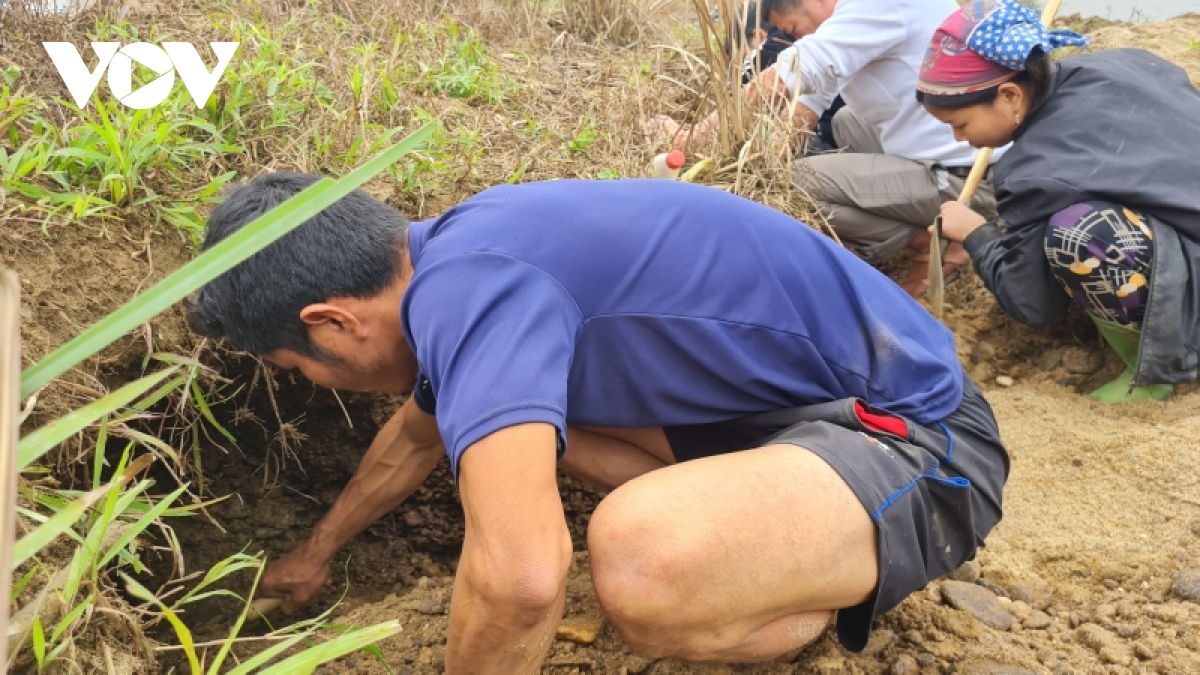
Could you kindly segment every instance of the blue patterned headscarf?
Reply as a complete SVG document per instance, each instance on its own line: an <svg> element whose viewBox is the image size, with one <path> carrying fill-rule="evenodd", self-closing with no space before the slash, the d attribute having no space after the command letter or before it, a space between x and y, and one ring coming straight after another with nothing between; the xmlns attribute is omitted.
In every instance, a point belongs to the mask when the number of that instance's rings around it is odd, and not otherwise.
<svg viewBox="0 0 1200 675"><path fill-rule="evenodd" d="M1012 70L1021 71L1025 69L1025 63L1034 48L1040 48L1046 55L1059 48L1071 46L1082 47L1089 43L1088 38L1069 30L1047 30L1043 24L1040 15L1031 7L1012 0L971 0L962 7L963 14L969 23L975 23L974 29L966 36L965 43L968 48L992 62Z"/></svg>
<svg viewBox="0 0 1200 675"><path fill-rule="evenodd" d="M1068 30L1046 30L1036 10L1012 0L970 0L942 23L932 38L919 75L918 89L926 94L955 95L984 90L1011 79L1019 72L1025 70L1026 61L1035 48L1047 54L1061 47L1088 45L1088 38Z"/></svg>

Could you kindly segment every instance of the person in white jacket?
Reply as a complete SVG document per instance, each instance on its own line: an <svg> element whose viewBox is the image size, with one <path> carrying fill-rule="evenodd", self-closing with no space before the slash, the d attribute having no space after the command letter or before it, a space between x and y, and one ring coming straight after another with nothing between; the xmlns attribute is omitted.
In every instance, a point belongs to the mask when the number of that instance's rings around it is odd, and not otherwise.
<svg viewBox="0 0 1200 675"><path fill-rule="evenodd" d="M909 247L916 253L910 274L901 284L914 297L922 297L927 289L928 231L944 202L957 199L974 160L974 150L917 103L913 93L929 40L943 20L959 7L955 0L761 0L762 15L775 27L799 39L781 53L775 64L747 86L747 95L766 104L786 102L795 126L814 130L821 114L840 93L846 104L833 118L833 132L842 152L812 154L796 162L792 178L829 217L834 230L847 247L870 263ZM970 206L993 218L996 210L989 170ZM949 277L970 259L959 243L946 251L944 273ZM1003 147L995 152L993 160L1003 155Z"/></svg>

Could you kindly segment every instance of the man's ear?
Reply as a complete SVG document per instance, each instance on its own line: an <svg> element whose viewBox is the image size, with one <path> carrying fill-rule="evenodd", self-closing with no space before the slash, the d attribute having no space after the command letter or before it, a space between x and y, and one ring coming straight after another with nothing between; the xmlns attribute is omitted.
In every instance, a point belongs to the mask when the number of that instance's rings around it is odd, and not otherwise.
<svg viewBox="0 0 1200 675"><path fill-rule="evenodd" d="M323 303L316 303L307 306L300 311L300 319L312 327L323 325L338 331L347 331L355 335L359 335L363 328L361 321L352 313L343 308L333 304Z"/></svg>

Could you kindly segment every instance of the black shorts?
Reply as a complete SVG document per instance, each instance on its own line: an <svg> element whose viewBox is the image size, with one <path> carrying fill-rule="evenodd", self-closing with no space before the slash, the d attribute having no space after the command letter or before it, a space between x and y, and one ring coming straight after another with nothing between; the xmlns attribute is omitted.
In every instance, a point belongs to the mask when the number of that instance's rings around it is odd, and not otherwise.
<svg viewBox="0 0 1200 675"><path fill-rule="evenodd" d="M857 399L845 399L823 404L754 415L716 424L664 428L677 461L783 443L800 446L822 457L847 482L877 526L880 577L875 591L865 603L838 611L837 628L839 641L852 652L864 649L874 620L929 583L974 558L978 547L1001 518L1002 489L1010 470L1010 459L1002 444L994 414L975 383L964 375L964 393L959 408L941 423L925 426L873 409Z"/></svg>

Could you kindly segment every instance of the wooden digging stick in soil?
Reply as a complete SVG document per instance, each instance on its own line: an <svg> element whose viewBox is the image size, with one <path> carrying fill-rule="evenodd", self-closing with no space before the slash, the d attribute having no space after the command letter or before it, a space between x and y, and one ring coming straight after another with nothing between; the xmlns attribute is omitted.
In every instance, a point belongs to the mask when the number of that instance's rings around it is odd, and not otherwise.
<svg viewBox="0 0 1200 675"><path fill-rule="evenodd" d="M20 286L17 273L0 269L0 597L5 599L0 605L0 635L7 636L9 625L9 602L12 572L12 555L15 535L18 422L20 403L20 334L19 330ZM0 664L7 663L7 640L0 639Z"/></svg>
<svg viewBox="0 0 1200 675"><path fill-rule="evenodd" d="M279 608L284 601L280 598L261 598L252 601L249 614L247 618L251 621L256 621L262 619Z"/></svg>
<svg viewBox="0 0 1200 675"><path fill-rule="evenodd" d="M930 245L930 260L928 270L929 285L928 298L932 313L940 320L943 316L944 302L943 256L947 245L942 236L941 227L941 219L940 214L935 220ZM968 207L990 165L993 152L993 148L982 148L977 152L974 163L957 201ZM1063 0L1049 0L1042 14L1041 21L1048 28L1054 22Z"/></svg>

